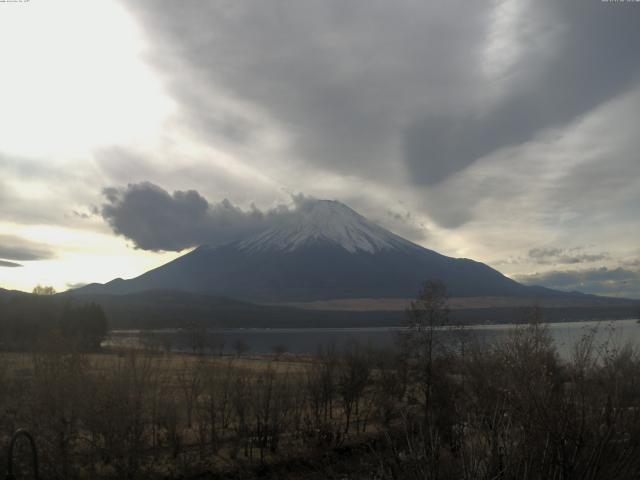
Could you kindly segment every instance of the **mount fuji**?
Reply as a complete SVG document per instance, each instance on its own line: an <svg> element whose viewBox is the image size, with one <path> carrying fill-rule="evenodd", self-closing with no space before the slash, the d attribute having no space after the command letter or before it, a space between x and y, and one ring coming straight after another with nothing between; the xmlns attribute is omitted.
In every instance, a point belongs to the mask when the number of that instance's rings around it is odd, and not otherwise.
<svg viewBox="0 0 640 480"><path fill-rule="evenodd" d="M284 221L253 236L222 246L201 246L169 263L129 280L116 279L105 284L91 284L75 291L84 294L127 294L153 290L179 290L192 293L218 295L256 302L305 302L333 299L362 298L413 298L426 279L440 279L453 297L544 297L560 295L570 295L539 287L524 286L482 263L468 259L448 257L413 243L371 222L347 206L337 201L318 200L307 202Z"/></svg>

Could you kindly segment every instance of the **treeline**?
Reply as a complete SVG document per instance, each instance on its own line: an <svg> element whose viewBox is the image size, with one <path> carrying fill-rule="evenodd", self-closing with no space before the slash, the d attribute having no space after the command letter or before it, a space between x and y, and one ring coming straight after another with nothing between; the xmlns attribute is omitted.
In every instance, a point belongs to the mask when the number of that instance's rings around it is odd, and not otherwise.
<svg viewBox="0 0 640 480"><path fill-rule="evenodd" d="M98 349L108 330L108 323L102 307L94 303L78 304L49 295L23 294L0 299L0 348L12 350L33 350L38 348L39 344L48 342L52 336L58 336L68 342L76 344L79 348L90 350Z"/></svg>

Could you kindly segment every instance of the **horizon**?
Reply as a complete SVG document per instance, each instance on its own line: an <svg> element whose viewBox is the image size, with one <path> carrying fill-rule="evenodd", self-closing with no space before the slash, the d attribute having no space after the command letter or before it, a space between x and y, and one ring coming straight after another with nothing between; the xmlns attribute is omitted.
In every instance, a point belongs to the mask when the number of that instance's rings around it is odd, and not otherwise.
<svg viewBox="0 0 640 480"><path fill-rule="evenodd" d="M134 277L175 259L200 245L221 245L238 241L276 224L283 217L311 200L336 199L374 223L414 243L447 256L480 261L523 284L615 297L640 298L640 139L636 131L640 105L640 61L637 56L640 10L633 2L546 2L520 1L423 3L317 2L303 7L293 2L187 4L144 0L135 4L114 0L89 5L81 0L0 2L0 50L4 63L0 113L0 288L30 291L37 285L52 285L58 292L90 283Z"/></svg>

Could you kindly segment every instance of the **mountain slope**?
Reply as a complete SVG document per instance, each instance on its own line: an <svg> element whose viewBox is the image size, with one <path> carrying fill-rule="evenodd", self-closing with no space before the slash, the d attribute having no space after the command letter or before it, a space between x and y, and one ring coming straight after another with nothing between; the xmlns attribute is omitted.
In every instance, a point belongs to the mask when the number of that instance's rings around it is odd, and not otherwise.
<svg viewBox="0 0 640 480"><path fill-rule="evenodd" d="M29 293L16 290L9 290L1 288L0 289L0 298L6 298L18 296L22 296L29 295Z"/></svg>
<svg viewBox="0 0 640 480"><path fill-rule="evenodd" d="M385 307L367 311L340 309L302 309L279 305L258 305L222 297L177 291L154 290L123 295L62 293L56 296L62 302L76 302L80 304L95 302L102 306L108 318L110 327L116 329L183 328L195 325L219 328L250 328L377 327L400 326L406 319L404 308L409 304L406 299L403 308L390 310ZM631 318L637 313L638 304L628 303L574 306L567 302L567 306L557 305L542 306L543 317L548 321L569 321L573 320ZM517 321L527 317L531 303L518 304L519 298L514 298L515 305L503 305L498 308L455 308L455 298L452 302L451 319L452 323L469 324L485 323L488 319L494 323L504 323Z"/></svg>
<svg viewBox="0 0 640 480"><path fill-rule="evenodd" d="M103 306L111 328L183 328L194 324L220 328L342 327L348 326L355 327L378 325L400 325L404 316L404 312L341 312L307 311L291 307L259 305L218 296L213 296L179 291L159 290L152 290L142 292L122 295L61 293L66 300L84 303L91 301Z"/></svg>
<svg viewBox="0 0 640 480"><path fill-rule="evenodd" d="M333 201L314 201L307 204L288 220L259 234L235 243L219 247L202 246L169 263L130 280L117 279L104 285L93 284L80 289L79 293L125 294L157 289L169 289L227 296L240 299L265 302L288 301L306 301L336 298L351 298L414 297L425 279L441 279L452 296L542 296L565 295L548 289L523 286L484 264L472 260L447 257L412 243L370 222L343 204Z"/></svg>

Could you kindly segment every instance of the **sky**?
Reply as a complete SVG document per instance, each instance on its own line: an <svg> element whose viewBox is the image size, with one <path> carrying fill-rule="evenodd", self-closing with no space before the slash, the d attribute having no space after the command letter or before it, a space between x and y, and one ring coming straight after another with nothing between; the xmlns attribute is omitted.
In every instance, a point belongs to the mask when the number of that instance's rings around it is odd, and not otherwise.
<svg viewBox="0 0 640 480"><path fill-rule="evenodd" d="M31 0L0 5L0 287L30 291L37 284L51 285L60 291L83 284L136 276L203 244L225 244L264 228L306 199L336 199L405 238L446 255L480 260L519 281L566 290L640 298L640 12L640 2L523 0L467 1L382 0L138 1Z"/></svg>

